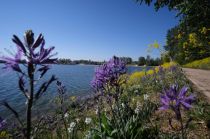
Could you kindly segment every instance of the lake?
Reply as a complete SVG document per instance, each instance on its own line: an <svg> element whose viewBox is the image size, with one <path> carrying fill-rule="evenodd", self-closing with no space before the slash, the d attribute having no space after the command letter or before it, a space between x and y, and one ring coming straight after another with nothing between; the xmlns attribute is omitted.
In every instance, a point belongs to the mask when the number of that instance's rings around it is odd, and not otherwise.
<svg viewBox="0 0 210 139"><path fill-rule="evenodd" d="M92 89L91 88L90 83L93 77L95 69L98 66L90 65L51 65L51 68L45 76L45 79L49 79L53 73L61 81L66 87L68 96L84 96L93 93ZM16 73L12 71L8 72L6 72L1 69L0 70L0 101L5 100L13 107L19 112L25 111L24 110L26 106L25 103L25 99L22 93L19 91L18 86L18 78ZM36 103L35 111L39 112L40 111L47 111L54 108L52 104L54 104L54 99L56 95L57 97L57 90L56 85L55 83L50 86L48 90ZM0 116L4 116L2 117L8 116L6 117L11 116L11 113L7 110L4 107L0 106ZM128 69L128 73L131 73L135 71L139 71L143 69L141 67L129 66ZM0 64L0 68L2 68L4 64ZM39 84L35 85L38 87Z"/></svg>

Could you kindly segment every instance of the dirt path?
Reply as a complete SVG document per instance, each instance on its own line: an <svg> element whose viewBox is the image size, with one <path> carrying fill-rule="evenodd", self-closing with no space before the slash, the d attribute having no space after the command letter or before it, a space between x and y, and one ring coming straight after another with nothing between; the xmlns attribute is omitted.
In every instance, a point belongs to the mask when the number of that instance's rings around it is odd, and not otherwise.
<svg viewBox="0 0 210 139"><path fill-rule="evenodd" d="M183 70L187 76L192 82L199 90L200 91L206 96L209 101L210 101L210 70L205 70L195 69L183 68Z"/></svg>

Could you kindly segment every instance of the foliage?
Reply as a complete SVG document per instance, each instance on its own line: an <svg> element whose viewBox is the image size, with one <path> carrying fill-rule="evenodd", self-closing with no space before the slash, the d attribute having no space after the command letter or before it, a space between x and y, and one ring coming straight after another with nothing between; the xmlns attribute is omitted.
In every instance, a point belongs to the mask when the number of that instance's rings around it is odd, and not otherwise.
<svg viewBox="0 0 210 139"><path fill-rule="evenodd" d="M136 0L136 1L142 4L144 1L146 5L154 4L156 10L158 10L163 7L167 6L169 10L173 10L177 12L177 17L179 17L180 21L178 25L168 31L167 36L167 42L164 48L168 53L171 59L176 61L180 64L185 64L192 61L208 57L210 56L210 43L209 45L210 39L210 4L209 0L196 0L192 1L186 0Z"/></svg>
<svg viewBox="0 0 210 139"><path fill-rule="evenodd" d="M139 57L138 61L138 65L141 66L145 65L146 64L146 60L145 57Z"/></svg>
<svg viewBox="0 0 210 139"><path fill-rule="evenodd" d="M167 36L167 43L164 47L168 52L169 56L174 60L181 64L186 64L184 63L190 62L195 60L204 58L210 56L209 50L210 50L209 42L210 40L209 36L210 30L205 27L199 28L199 30L194 32L191 31L193 30L187 31L185 31L180 28L180 26L176 26L168 31Z"/></svg>
<svg viewBox="0 0 210 139"><path fill-rule="evenodd" d="M123 122L125 123L125 126L114 127L117 125L121 125L122 123L121 124L122 121L116 117L118 119L113 119L113 117L109 118L104 112L102 115L102 130L98 129L91 129L90 133L87 138L92 139L99 139L104 137L107 138L113 138L113 139L117 138L121 139L122 138L128 139L127 138L131 139L146 138L155 138L158 134L158 130L157 128L150 125L149 117L150 117L156 108L154 104L148 101L146 101L141 107L137 106L139 110L138 109L138 113L130 115L127 114L127 107L120 107L121 116L124 117L125 117ZM133 111L135 110L130 110Z"/></svg>

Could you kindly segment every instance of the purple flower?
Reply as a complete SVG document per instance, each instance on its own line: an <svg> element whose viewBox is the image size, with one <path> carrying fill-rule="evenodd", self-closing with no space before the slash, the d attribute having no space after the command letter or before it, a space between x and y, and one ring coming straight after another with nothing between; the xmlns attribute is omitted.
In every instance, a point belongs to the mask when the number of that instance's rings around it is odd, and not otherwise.
<svg viewBox="0 0 210 139"><path fill-rule="evenodd" d="M57 81L56 86L57 84L58 93L61 94L65 94L66 90L66 87L59 81Z"/></svg>
<svg viewBox="0 0 210 139"><path fill-rule="evenodd" d="M161 96L161 101L162 105L159 109L161 110L172 109L176 114L178 117L180 114L180 110L181 106L188 110L189 109L193 107L191 105L194 100L195 100L195 96L193 95L192 94L187 96L188 88L184 86L179 92L178 87L178 85L172 85L169 90L166 90L164 95Z"/></svg>
<svg viewBox="0 0 210 139"><path fill-rule="evenodd" d="M35 41L34 40L34 35L32 31L30 30L26 32L24 38L24 42L21 42L19 38L15 35L14 34L12 41L16 44L17 50L16 54L13 55L13 57L8 57L4 56L0 57L0 61L1 59L5 64L4 70L5 69L11 69L18 72L22 73L22 71L20 68L19 64L35 64L35 65L39 64L41 65L46 64L50 64L55 63L57 59L55 58L51 58L56 54L51 54L54 49L54 47L48 48L49 49L44 48L45 42L44 38L41 33ZM37 49L40 45L40 49L38 51Z"/></svg>
<svg viewBox="0 0 210 139"><path fill-rule="evenodd" d="M94 79L93 79L91 83L92 87L96 90L105 89L103 88L107 85L117 85L117 82L119 78L121 75L126 73L126 65L121 59L117 57L114 57L107 62L100 66L96 68L95 73Z"/></svg>
<svg viewBox="0 0 210 139"><path fill-rule="evenodd" d="M19 66L19 63L21 63L21 58L23 54L23 53L19 46L17 46L17 50L16 54L13 54L13 57L8 57L4 56L0 57L0 60L4 62L5 63L5 67L2 68L4 69L11 70L11 69L18 72L22 72L22 71Z"/></svg>
<svg viewBox="0 0 210 139"><path fill-rule="evenodd" d="M4 127L5 129L6 124L6 120L5 120L0 117L0 129L1 131Z"/></svg>
<svg viewBox="0 0 210 139"><path fill-rule="evenodd" d="M164 72L164 68L161 66L160 67L159 65L158 70L159 68L158 73L161 74Z"/></svg>
<svg viewBox="0 0 210 139"><path fill-rule="evenodd" d="M173 66L171 66L169 70L172 72L174 72L178 69L177 68L174 64Z"/></svg>

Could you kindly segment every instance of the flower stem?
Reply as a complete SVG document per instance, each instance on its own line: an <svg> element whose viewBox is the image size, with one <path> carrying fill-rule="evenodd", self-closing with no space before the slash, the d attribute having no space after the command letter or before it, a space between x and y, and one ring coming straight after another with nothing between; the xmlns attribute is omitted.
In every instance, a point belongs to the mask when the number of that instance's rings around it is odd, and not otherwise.
<svg viewBox="0 0 210 139"><path fill-rule="evenodd" d="M182 139L184 139L185 138L184 129L182 118L181 116L180 120L181 128L182 135Z"/></svg>
<svg viewBox="0 0 210 139"><path fill-rule="evenodd" d="M28 99L27 114L27 129L26 138L29 139L30 139L31 135L31 111L33 103L34 86L34 68L33 64L29 63L28 66L28 72L30 84L30 97Z"/></svg>

